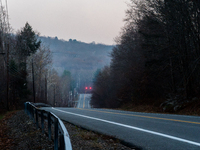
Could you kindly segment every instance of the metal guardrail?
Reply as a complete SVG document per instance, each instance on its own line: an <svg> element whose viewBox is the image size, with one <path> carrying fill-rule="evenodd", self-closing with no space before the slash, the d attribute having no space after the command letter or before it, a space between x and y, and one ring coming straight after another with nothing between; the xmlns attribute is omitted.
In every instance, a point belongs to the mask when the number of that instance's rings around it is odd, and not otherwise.
<svg viewBox="0 0 200 150"><path fill-rule="evenodd" d="M66 128L65 127L62 121L54 114L50 112L36 108L34 105L29 102L26 102L25 105L25 111L36 124L37 128L39 128L39 123L41 123L40 127L41 127L43 133L45 132L44 125L44 121L47 121L48 125L48 136L49 140L52 140L52 124L54 127L54 150L72 150L72 148L69 135ZM41 121L39 121L39 116L40 118Z"/></svg>

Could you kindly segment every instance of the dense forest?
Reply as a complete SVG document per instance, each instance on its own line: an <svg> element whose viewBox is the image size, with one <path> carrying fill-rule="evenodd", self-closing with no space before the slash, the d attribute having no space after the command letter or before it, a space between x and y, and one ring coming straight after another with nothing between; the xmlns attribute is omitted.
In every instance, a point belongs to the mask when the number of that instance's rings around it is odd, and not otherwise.
<svg viewBox="0 0 200 150"><path fill-rule="evenodd" d="M200 82L200 1L196 0L142 0L138 1L132 0L131 1L126 12L125 24L120 34L116 39L117 44L113 49L111 53L111 63L99 72L94 81L94 85L91 104L94 107L98 107L115 108L127 104L130 106L136 105L137 106L146 104L150 105L161 106L164 110L169 108L175 111L182 108L188 102L195 101L199 104Z"/></svg>

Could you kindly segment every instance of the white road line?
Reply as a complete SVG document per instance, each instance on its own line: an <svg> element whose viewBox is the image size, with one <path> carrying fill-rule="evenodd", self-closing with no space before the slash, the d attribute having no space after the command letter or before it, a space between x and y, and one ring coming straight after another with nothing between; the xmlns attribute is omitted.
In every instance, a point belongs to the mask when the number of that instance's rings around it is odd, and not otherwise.
<svg viewBox="0 0 200 150"><path fill-rule="evenodd" d="M52 107L52 109L65 113L78 116L86 118L100 121L116 125L132 129L148 133L164 137L175 140L187 143L198 146L200 146L200 143L195 142L184 139L169 135L157 132L156 132L149 130L144 129L132 126L119 123L106 120L93 117L83 115L74 113L61 110L57 109Z"/></svg>
<svg viewBox="0 0 200 150"><path fill-rule="evenodd" d="M80 94L80 96L78 102L78 108L80 108L80 101L79 100L81 100L82 94Z"/></svg>
<svg viewBox="0 0 200 150"><path fill-rule="evenodd" d="M85 93L84 95L83 106L84 109L85 107Z"/></svg>

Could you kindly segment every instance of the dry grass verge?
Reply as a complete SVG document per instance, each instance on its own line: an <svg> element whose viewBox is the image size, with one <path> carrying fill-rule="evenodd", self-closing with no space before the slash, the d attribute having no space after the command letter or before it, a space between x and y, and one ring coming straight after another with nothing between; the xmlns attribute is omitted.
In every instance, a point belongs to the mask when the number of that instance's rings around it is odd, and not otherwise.
<svg viewBox="0 0 200 150"><path fill-rule="evenodd" d="M8 112L2 120L0 120L0 149L3 150L39 150L44 149L49 150L53 149L53 142L48 140L47 136L43 134L42 133L40 129L37 129L35 124L30 120L29 116L25 114L23 110L19 111L13 112Z"/></svg>
<svg viewBox="0 0 200 150"><path fill-rule="evenodd" d="M96 133L78 127L69 123L66 122L64 123L69 133L73 149L74 150L136 150L136 148L131 148L124 145L117 139L113 137Z"/></svg>

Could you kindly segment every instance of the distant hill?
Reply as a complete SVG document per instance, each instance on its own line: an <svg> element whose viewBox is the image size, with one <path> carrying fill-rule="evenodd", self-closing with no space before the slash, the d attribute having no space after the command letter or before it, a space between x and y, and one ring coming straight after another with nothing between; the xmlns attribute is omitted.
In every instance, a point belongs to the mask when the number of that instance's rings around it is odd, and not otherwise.
<svg viewBox="0 0 200 150"><path fill-rule="evenodd" d="M74 39L75 40L70 39L69 41L59 40L56 36L55 38L49 37L40 37L40 38L45 44L45 45L49 46L53 54L53 60L55 69L56 68L62 68L70 71L77 70L93 70L98 68L102 68L104 66L109 64L110 63L110 59L109 54L114 46L102 45L104 44L87 43L81 42Z"/></svg>
<svg viewBox="0 0 200 150"><path fill-rule="evenodd" d="M94 42L90 43L86 43L78 41L75 39L69 39L69 41L61 40L56 37L42 37L44 36L40 37L41 41L50 48L53 54L53 66L58 72L61 75L64 70L69 70L74 76L78 74L80 75L78 76L88 76L92 77L92 73L98 69L99 68L101 68L106 65L109 65L110 61L109 53L110 53L113 47L113 46L106 45L102 44L95 44Z"/></svg>

